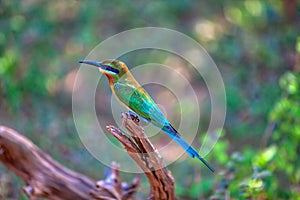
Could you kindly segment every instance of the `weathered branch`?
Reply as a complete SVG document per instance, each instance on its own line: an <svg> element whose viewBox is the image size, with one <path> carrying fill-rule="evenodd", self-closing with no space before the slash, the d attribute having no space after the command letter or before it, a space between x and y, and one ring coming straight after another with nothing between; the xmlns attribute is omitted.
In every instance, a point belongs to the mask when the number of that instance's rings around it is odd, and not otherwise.
<svg viewBox="0 0 300 200"><path fill-rule="evenodd" d="M124 134L118 129L113 126L108 126L107 130L123 144L128 153L141 168L145 173L150 184L151 189L149 199L175 199L174 184L174 179L171 173L164 167L162 159L145 134L143 128L139 126L139 121L137 117L131 114L123 113L122 115L124 127L131 133L132 139Z"/></svg>
<svg viewBox="0 0 300 200"><path fill-rule="evenodd" d="M72 171L55 162L52 158L43 152L36 146L26 138L9 128L0 125L0 161L9 169L19 176L27 184L22 189L30 199L35 199L40 197L55 200L63 200L98 199L132 199L132 196L136 193L140 180L139 176L133 180L131 184L122 183L119 174L118 165L114 163L111 171L105 180L98 181L97 183L83 175ZM146 136L143 128L139 126L139 120L135 115L124 113L122 115L124 127L130 132L131 137L127 136L114 126L108 126L107 130L122 143L128 153L144 172L150 184L151 189L149 199L175 199L174 184L174 180L170 172L166 169L160 156Z"/></svg>
<svg viewBox="0 0 300 200"><path fill-rule="evenodd" d="M43 152L36 146L22 135L11 129L0 125L0 161L10 170L20 177L26 184L23 188L23 190L30 199L35 199L41 197L53 200L60 200L103 199L130 199L137 189L140 180L137 178L130 184L125 185L121 183L117 166L115 165L115 167L104 181L99 181L97 184L92 180L83 175L72 171L55 162L52 158ZM97 189L97 193L93 192Z"/></svg>

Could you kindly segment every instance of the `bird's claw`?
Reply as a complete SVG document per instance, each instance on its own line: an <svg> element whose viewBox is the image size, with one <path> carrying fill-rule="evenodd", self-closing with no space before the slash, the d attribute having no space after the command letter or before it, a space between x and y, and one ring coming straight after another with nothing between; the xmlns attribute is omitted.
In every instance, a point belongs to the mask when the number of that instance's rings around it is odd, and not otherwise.
<svg viewBox="0 0 300 200"><path fill-rule="evenodd" d="M134 112L132 111L127 112L129 113L129 117L132 118L130 119L138 123L140 122L139 116Z"/></svg>
<svg viewBox="0 0 300 200"><path fill-rule="evenodd" d="M140 122L139 116L134 112L133 111L129 111L124 113L126 114L126 115L128 119L130 119L135 122L138 123ZM122 112L121 116L122 118L122 114L123 114Z"/></svg>

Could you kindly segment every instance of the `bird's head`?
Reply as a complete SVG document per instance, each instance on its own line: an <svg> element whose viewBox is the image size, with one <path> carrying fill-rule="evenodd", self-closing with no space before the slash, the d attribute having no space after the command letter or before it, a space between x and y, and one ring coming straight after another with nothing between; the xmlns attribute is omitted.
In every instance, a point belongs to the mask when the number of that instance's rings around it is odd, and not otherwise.
<svg viewBox="0 0 300 200"><path fill-rule="evenodd" d="M99 69L99 71L107 76L110 81L116 81L129 71L128 68L125 63L122 62L118 60L105 60L101 62L84 60L80 60L79 63L82 63L90 65L95 66Z"/></svg>

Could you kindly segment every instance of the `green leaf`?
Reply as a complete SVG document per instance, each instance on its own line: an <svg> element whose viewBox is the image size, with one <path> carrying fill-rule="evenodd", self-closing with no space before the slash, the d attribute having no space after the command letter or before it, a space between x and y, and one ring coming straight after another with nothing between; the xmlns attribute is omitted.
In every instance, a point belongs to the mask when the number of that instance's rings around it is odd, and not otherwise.
<svg viewBox="0 0 300 200"><path fill-rule="evenodd" d="M263 153L258 154L256 158L254 158L254 165L257 166L261 167L265 167L268 162L271 161L271 160L275 155L276 154L278 149L277 146L273 145L269 147L262 152Z"/></svg>
<svg viewBox="0 0 300 200"><path fill-rule="evenodd" d="M253 179L249 181L248 184L249 188L252 190L257 191L261 191L259 190L263 189L264 185L263 181L260 179Z"/></svg>

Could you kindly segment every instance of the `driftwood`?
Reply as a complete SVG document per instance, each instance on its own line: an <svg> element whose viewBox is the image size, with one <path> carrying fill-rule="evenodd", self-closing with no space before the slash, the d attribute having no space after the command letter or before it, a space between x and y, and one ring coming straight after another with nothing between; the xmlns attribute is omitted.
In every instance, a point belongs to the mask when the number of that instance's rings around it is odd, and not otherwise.
<svg viewBox="0 0 300 200"><path fill-rule="evenodd" d="M105 199L132 199L138 188L140 181L139 175L130 184L122 183L119 174L118 165L114 163L111 171L105 180L101 180L97 182L83 175L66 168L55 161L48 155L41 150L30 141L12 129L0 125L0 160L8 169L12 171L24 181L26 185L22 189L30 199L34 199L43 198L56 200ZM138 119L130 114L124 113L122 115L124 127L130 132L131 137L127 136L114 126L108 126L107 130L122 143L128 153L143 170L149 181L151 190L150 189L149 199L175 199L174 188L174 180L170 172L163 166L161 158L144 133L144 130L138 124Z"/></svg>

